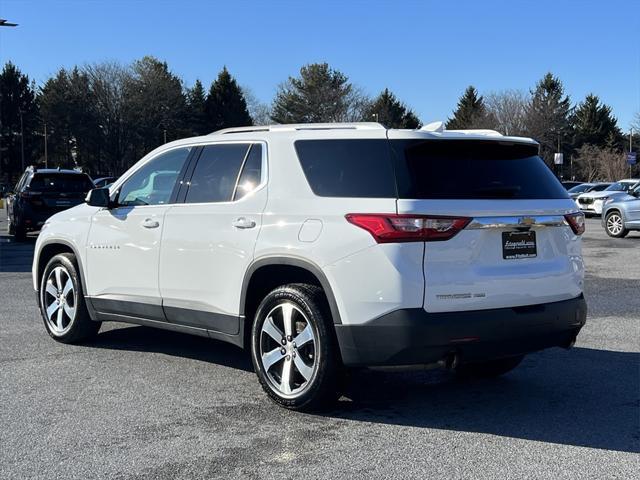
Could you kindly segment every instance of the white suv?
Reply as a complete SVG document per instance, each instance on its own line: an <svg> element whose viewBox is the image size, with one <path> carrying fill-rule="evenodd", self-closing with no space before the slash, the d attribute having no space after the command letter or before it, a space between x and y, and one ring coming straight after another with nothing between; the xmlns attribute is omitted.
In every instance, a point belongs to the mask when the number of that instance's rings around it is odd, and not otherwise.
<svg viewBox="0 0 640 480"><path fill-rule="evenodd" d="M209 337L249 348L259 380L272 400L293 409L313 408L337 396L343 366L442 364L464 375L499 375L515 367L527 353L550 347L571 347L586 318L580 236L584 229L584 216L538 155L538 145L531 139L506 137L490 131L447 131L433 125L421 130L387 130L379 124L288 125L231 129L165 144L144 157L108 189L93 189L84 204L51 217L37 240L32 276L47 332L59 342L78 342L98 333L101 321L127 322Z"/></svg>

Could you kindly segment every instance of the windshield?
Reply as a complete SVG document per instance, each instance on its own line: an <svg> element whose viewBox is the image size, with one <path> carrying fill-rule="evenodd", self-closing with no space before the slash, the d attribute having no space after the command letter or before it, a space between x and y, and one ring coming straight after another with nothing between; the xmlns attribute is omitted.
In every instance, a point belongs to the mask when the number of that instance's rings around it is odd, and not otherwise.
<svg viewBox="0 0 640 480"><path fill-rule="evenodd" d="M606 189L611 184L605 183L601 184L598 184L594 186L588 190L589 192L594 191L601 191Z"/></svg>
<svg viewBox="0 0 640 480"><path fill-rule="evenodd" d="M621 191L625 192L629 191L634 184L633 183L625 182L615 182L605 189L607 191Z"/></svg>
<svg viewBox="0 0 640 480"><path fill-rule="evenodd" d="M582 184L573 187L568 190L569 193L579 193L588 191L594 185L590 184Z"/></svg>

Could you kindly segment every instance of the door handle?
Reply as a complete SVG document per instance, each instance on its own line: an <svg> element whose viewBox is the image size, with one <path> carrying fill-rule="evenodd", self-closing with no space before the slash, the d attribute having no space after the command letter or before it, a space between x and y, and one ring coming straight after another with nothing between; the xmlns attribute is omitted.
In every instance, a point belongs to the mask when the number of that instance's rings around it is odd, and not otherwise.
<svg viewBox="0 0 640 480"><path fill-rule="evenodd" d="M155 228L159 227L159 222L150 218L146 218L141 224L143 227L148 228Z"/></svg>
<svg viewBox="0 0 640 480"><path fill-rule="evenodd" d="M233 221L232 224L235 227L241 229L248 229L253 228L256 226L256 222L250 219L248 219L244 217L240 217Z"/></svg>

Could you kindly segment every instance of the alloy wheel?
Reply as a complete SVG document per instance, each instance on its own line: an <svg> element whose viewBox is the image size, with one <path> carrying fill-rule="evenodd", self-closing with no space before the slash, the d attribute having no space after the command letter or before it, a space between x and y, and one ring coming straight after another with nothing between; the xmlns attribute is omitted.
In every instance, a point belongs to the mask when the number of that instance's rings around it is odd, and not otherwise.
<svg viewBox="0 0 640 480"><path fill-rule="evenodd" d="M621 216L615 213L608 215L606 223L607 229L611 235L618 235L622 232L623 228L623 224Z"/></svg>
<svg viewBox="0 0 640 480"><path fill-rule="evenodd" d="M68 271L65 267L58 265L50 271L44 286L42 296L42 304L45 312L46 322L49 329L55 336L61 336L68 332L72 325L76 314L76 294L72 279Z"/></svg>
<svg viewBox="0 0 640 480"><path fill-rule="evenodd" d="M261 327L259 345L260 360L265 373L271 386L282 396L291 398L300 395L310 384L317 371L319 362L315 327L307 316L297 306L290 302L283 302L272 309L267 315Z"/></svg>

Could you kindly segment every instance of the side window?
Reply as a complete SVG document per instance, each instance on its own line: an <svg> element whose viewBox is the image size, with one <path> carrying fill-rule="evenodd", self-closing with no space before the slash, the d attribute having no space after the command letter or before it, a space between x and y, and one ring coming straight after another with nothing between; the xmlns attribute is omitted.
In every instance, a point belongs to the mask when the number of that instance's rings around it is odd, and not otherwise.
<svg viewBox="0 0 640 480"><path fill-rule="evenodd" d="M355 139L351 140L300 140L295 142L295 148L301 165L308 182L315 195L326 197L352 197L395 198L396 194L395 180L387 141L382 139Z"/></svg>
<svg viewBox="0 0 640 480"><path fill-rule="evenodd" d="M201 153L193 173L185 201L187 203L200 203L223 202L232 200L239 173L249 149L250 144L219 144L206 146Z"/></svg>
<svg viewBox="0 0 640 480"><path fill-rule="evenodd" d="M126 180L120 188L118 196L118 203L122 206L132 206L164 204L169 202L170 198L178 177L191 151L191 147L174 149L159 155L150 161Z"/></svg>
<svg viewBox="0 0 640 480"><path fill-rule="evenodd" d="M253 144L251 147L243 166L242 172L238 180L235 191L234 190L233 200L239 200L254 190L261 183L262 169L262 145L258 144Z"/></svg>

